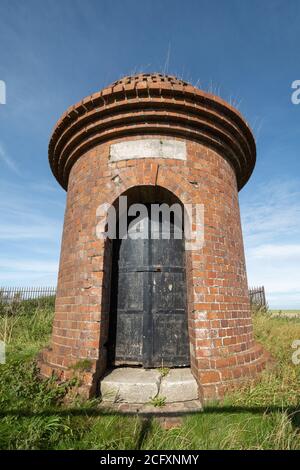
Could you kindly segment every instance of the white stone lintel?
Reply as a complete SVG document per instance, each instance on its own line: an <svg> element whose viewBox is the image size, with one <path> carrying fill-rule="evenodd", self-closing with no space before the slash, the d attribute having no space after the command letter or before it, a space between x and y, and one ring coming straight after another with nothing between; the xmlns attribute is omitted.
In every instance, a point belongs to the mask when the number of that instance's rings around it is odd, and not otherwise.
<svg viewBox="0 0 300 470"><path fill-rule="evenodd" d="M160 139L154 138L152 139L143 139L126 141L115 143L110 145L110 153L109 158L111 162L115 162L132 159L157 158L165 158L181 160L186 160L186 142L172 139Z"/></svg>

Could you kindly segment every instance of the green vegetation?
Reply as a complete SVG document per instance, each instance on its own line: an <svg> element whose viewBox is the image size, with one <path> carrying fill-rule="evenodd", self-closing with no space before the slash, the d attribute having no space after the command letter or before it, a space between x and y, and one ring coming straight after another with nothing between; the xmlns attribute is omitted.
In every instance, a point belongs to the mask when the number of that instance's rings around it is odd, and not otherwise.
<svg viewBox="0 0 300 470"><path fill-rule="evenodd" d="M166 397L158 395L156 396L151 398L150 403L152 405L155 407L161 407L165 406L166 402Z"/></svg>
<svg viewBox="0 0 300 470"><path fill-rule="evenodd" d="M161 377L163 377L167 376L170 370L169 368L165 367L160 367L159 369L158 367L159 374L160 372Z"/></svg>
<svg viewBox="0 0 300 470"><path fill-rule="evenodd" d="M73 370L82 371L88 371L91 369L92 365L92 361L88 359L82 359L84 360L80 360L75 364L72 367Z"/></svg>
<svg viewBox="0 0 300 470"><path fill-rule="evenodd" d="M291 358L293 351L291 347L293 340L300 339L300 318L275 318L269 313L258 312L254 317L256 336L273 355L276 360L275 368L263 373L261 381L256 384L250 383L241 390L234 393L223 402L206 407L204 412L186 416L180 428L164 430L156 419L117 415L99 408L99 399L84 401L76 397L66 403L64 398L75 382L57 385L55 377L42 382L39 378L35 359L38 352L49 340L53 315L53 300L44 299L40 301L27 301L8 306L0 305L0 339L7 341L7 363L0 366L0 449L198 449L300 449L300 365L293 365ZM80 370L90 367L84 360L76 366Z"/></svg>
<svg viewBox="0 0 300 470"><path fill-rule="evenodd" d="M19 361L24 357L33 357L48 341L52 326L54 307L54 297L46 298L42 298L34 300L28 300L20 302L15 301L8 304L1 302L1 295L0 298L0 340L5 341L7 348L7 354L9 361L16 357ZM2 365L0 370L2 373Z"/></svg>

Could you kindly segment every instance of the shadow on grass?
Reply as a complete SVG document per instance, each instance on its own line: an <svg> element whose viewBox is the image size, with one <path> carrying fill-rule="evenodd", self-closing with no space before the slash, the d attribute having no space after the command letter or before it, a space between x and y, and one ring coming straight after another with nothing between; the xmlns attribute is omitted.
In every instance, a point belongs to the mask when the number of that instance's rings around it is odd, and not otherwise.
<svg viewBox="0 0 300 470"><path fill-rule="evenodd" d="M153 421L151 417L147 417L143 420L141 429L139 435L137 445L137 450L143 449L142 448L143 444L147 439L148 435L150 435L153 429Z"/></svg>
<svg viewBox="0 0 300 470"><path fill-rule="evenodd" d="M200 416L204 414L222 414L226 413L230 414L239 413L264 414L270 414L276 412L286 413L293 418L295 425L300 428L300 405L292 407L268 406L263 407L259 406L242 407L236 406L206 406L203 411L182 412L178 411L170 412L171 411L165 412L161 409L157 412L140 412L132 411L120 412L106 408L64 408L48 408L38 412L34 412L31 410L0 410L0 418L9 416L28 417L39 417L55 415L62 416L85 416L89 417L112 416L134 416L138 415L144 418L151 417L162 417L166 416L170 417L185 416L189 416L197 414ZM148 431L149 423L146 419L143 424L143 432L145 435Z"/></svg>

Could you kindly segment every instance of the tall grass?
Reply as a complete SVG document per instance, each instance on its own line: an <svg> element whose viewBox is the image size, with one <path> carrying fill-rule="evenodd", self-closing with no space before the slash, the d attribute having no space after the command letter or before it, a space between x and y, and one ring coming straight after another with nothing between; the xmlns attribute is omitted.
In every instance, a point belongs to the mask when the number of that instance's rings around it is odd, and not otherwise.
<svg viewBox="0 0 300 470"><path fill-rule="evenodd" d="M0 338L7 341L7 363L0 366L0 449L190 449L300 449L300 367L293 364L291 358L293 351L291 347L292 341L300 338L300 319L273 318L266 312L258 312L254 317L256 338L271 352L276 362L272 369L264 372L259 382L250 382L241 389L227 397L222 403L210 404L202 413L186 416L178 429L164 430L156 419L143 419L137 416L121 416L101 410L97 399L83 402L76 394L71 403L64 404L64 396L75 383L57 384L55 377L44 381L40 380L35 359L36 354L49 340L53 315L53 299L18 304L14 309L10 306L8 312L0 308Z"/></svg>
<svg viewBox="0 0 300 470"><path fill-rule="evenodd" d="M26 355L30 355L38 351L48 340L51 331L54 312L54 307L55 297L48 297L18 302L14 301L8 304L0 302L0 339L6 343L8 352L11 356L13 354L19 356L21 352Z"/></svg>

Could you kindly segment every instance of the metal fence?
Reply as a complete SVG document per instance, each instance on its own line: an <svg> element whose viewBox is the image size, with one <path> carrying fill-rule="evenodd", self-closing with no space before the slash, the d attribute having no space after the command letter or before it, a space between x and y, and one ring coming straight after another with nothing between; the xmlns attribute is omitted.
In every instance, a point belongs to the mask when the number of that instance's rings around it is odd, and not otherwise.
<svg viewBox="0 0 300 470"><path fill-rule="evenodd" d="M43 297L48 297L56 295L56 287L0 287L0 302L8 303L13 301L17 301L37 299ZM259 287L251 288L249 290L250 301L252 303L250 304L262 307L266 307L267 305L264 286Z"/></svg>
<svg viewBox="0 0 300 470"><path fill-rule="evenodd" d="M0 287L0 302L8 303L13 302L27 300L31 300L40 298L45 297L56 296L56 287Z"/></svg>
<svg viewBox="0 0 300 470"><path fill-rule="evenodd" d="M249 291L250 301L251 305L257 306L260 307L267 307L266 297L265 292L264 286L259 286L261 287L250 288Z"/></svg>

